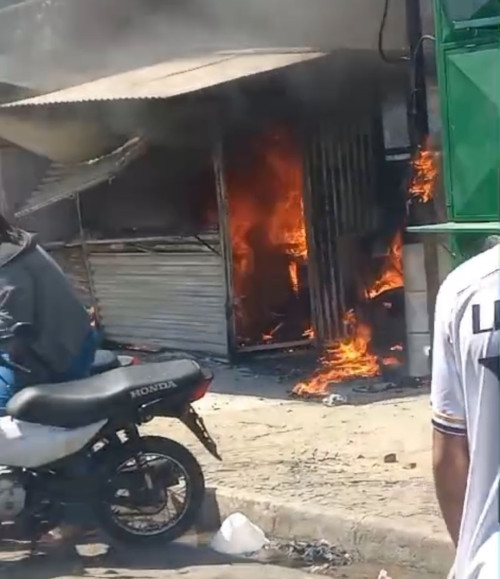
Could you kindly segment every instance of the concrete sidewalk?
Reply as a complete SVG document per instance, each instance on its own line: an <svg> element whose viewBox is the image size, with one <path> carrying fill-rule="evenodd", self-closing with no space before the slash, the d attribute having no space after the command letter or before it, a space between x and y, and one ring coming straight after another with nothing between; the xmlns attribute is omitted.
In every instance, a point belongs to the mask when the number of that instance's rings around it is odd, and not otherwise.
<svg viewBox="0 0 500 579"><path fill-rule="evenodd" d="M201 461L209 486L217 490L207 502L204 523L213 527L219 517L241 510L270 535L283 538L325 539L348 550L360 561L372 561L384 566L395 564L414 567L430 573L446 575L453 555L434 497L430 460L430 434L428 393L401 392L398 399L390 400L359 395L351 405L329 408L317 403L288 400L285 387L265 377L242 376L236 371L224 369L219 372L215 388L226 392L231 389L242 394L210 394L198 406L211 433L217 439L224 462L219 464L208 455L185 428L174 421L158 420L146 426L145 431L168 436L186 444ZM392 453L396 455L396 462L386 462L385 456ZM257 392L257 396L243 394Z"/></svg>

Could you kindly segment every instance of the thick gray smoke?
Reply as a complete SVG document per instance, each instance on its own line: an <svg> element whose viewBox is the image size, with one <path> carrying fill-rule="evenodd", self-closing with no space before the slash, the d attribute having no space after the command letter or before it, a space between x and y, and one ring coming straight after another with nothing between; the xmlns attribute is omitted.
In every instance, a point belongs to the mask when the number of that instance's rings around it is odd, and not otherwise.
<svg viewBox="0 0 500 579"><path fill-rule="evenodd" d="M28 0L0 10L0 82L24 85L43 91L51 90L109 74L153 63L177 56L219 50L274 47L351 48L355 49L376 46L377 31L383 9L383 0L213 0ZM404 33L401 29L403 2L396 2L391 10L385 40L386 50L404 48ZM13 4L8 0L0 0L4 4Z"/></svg>

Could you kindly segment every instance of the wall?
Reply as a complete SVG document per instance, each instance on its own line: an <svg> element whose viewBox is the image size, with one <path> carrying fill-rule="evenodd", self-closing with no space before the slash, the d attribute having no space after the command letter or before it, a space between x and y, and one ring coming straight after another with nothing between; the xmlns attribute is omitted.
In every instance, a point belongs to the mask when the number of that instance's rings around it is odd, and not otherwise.
<svg viewBox="0 0 500 579"><path fill-rule="evenodd" d="M143 157L134 162L111 182L82 193L83 219L86 227L95 234L111 237L129 236L138 232L142 235L164 235L168 233L199 233L203 220L210 208L216 211L216 198L214 177L209 153L192 150L175 150L155 146Z"/></svg>

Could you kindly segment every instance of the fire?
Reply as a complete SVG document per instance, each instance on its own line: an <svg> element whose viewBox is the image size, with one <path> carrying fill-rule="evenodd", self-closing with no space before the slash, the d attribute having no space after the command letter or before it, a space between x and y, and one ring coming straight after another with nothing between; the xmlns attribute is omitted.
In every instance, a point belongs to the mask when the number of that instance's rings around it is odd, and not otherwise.
<svg viewBox="0 0 500 579"><path fill-rule="evenodd" d="M269 237L272 244L285 246L289 255L306 259L308 255L307 246L302 193L303 185L303 170L300 150L295 144L293 138L285 128L276 129L269 135L270 145L267 150L267 163L277 186L281 191L273 212L270 216L269 223Z"/></svg>
<svg viewBox="0 0 500 579"><path fill-rule="evenodd" d="M294 292L297 294L299 290L299 267L300 263L307 261L308 256L302 192L303 182L302 164L299 150L292 145L292 140L284 129L274 130L272 138L280 146L274 150L270 149L267 159L276 179L280 184L282 194L280 196L273 212L270 217L268 233L271 245L283 247L290 258L289 269L290 282Z"/></svg>
<svg viewBox="0 0 500 579"><path fill-rule="evenodd" d="M358 377L373 377L379 375L380 371L377 356L369 352L369 347L371 339L371 329L367 324L359 323L353 310L349 310L345 315L343 320L352 333L349 337L336 341L327 348L321 361L322 366L309 381L297 384L292 392L297 395L322 396L327 393L329 382L340 382L349 378Z"/></svg>
<svg viewBox="0 0 500 579"><path fill-rule="evenodd" d="M402 260L402 237L401 232L398 232L393 240L386 259L383 270L381 274L371 287L366 290L365 294L368 299L373 299L385 292L390 290L403 287L404 283Z"/></svg>
<svg viewBox="0 0 500 579"><path fill-rule="evenodd" d="M311 340L315 338L315 333L313 328L311 327L309 328L303 332L302 337L306 338Z"/></svg>
<svg viewBox="0 0 500 579"><path fill-rule="evenodd" d="M396 366L400 364L400 360L396 357L394 356L390 356L388 357L384 357L382 360L382 365L385 366Z"/></svg>
<svg viewBox="0 0 500 579"><path fill-rule="evenodd" d="M354 310L349 310L345 315L343 321L350 331L350 336L334 342L326 348L323 356L320 361L321 367L310 380L296 385L293 391L294 395L321 396L326 394L330 383L340 382L347 379L375 377L381 375L379 358L370 351L371 335L371 327L357 320ZM399 231L393 240L381 274L365 292L366 299L371 300L389 290L402 287L404 282L402 263L402 235ZM400 361L395 355L381 359L382 366L400 365ZM396 344L391 349L392 353L404 350L402 344ZM392 305L388 301L383 307Z"/></svg>
<svg viewBox="0 0 500 579"><path fill-rule="evenodd" d="M289 265L289 271L291 284L294 291L297 295L299 289L298 268L298 264L296 261L292 261Z"/></svg>
<svg viewBox="0 0 500 579"><path fill-rule="evenodd" d="M436 153L424 145L419 151L413 162L414 173L409 190L409 197L410 201L416 201L422 203L427 203L433 199L438 172L436 164Z"/></svg>
<svg viewBox="0 0 500 579"><path fill-rule="evenodd" d="M300 268L307 260L308 256L302 195L303 183L303 173L301 151L287 127L278 127L257 137L247 158L240 159L234 166L228 166L226 181L228 192L230 223L233 259L233 279L238 330L240 336L252 333L258 319L262 321L276 305L285 301L290 290L298 297L300 282ZM261 275L261 263L279 254L286 258L283 273L272 269ZM266 329L261 339L265 342L273 341L275 332ZM267 284L266 292L261 290ZM277 277L269 279L269 274Z"/></svg>

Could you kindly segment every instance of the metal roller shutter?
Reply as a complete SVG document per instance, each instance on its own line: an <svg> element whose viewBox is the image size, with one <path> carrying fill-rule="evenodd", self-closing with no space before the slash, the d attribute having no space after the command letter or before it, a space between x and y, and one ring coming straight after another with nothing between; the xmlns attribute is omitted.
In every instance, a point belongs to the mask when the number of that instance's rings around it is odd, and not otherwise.
<svg viewBox="0 0 500 579"><path fill-rule="evenodd" d="M137 252L111 252L109 248L97 253L92 247L89 259L93 277L93 284L100 313L100 318L106 337L120 343L141 345L152 344L174 349L203 352L224 356L228 354L226 311L226 292L223 262L216 248L210 249L200 243L188 245L181 240L176 244L170 244L168 250Z"/></svg>

